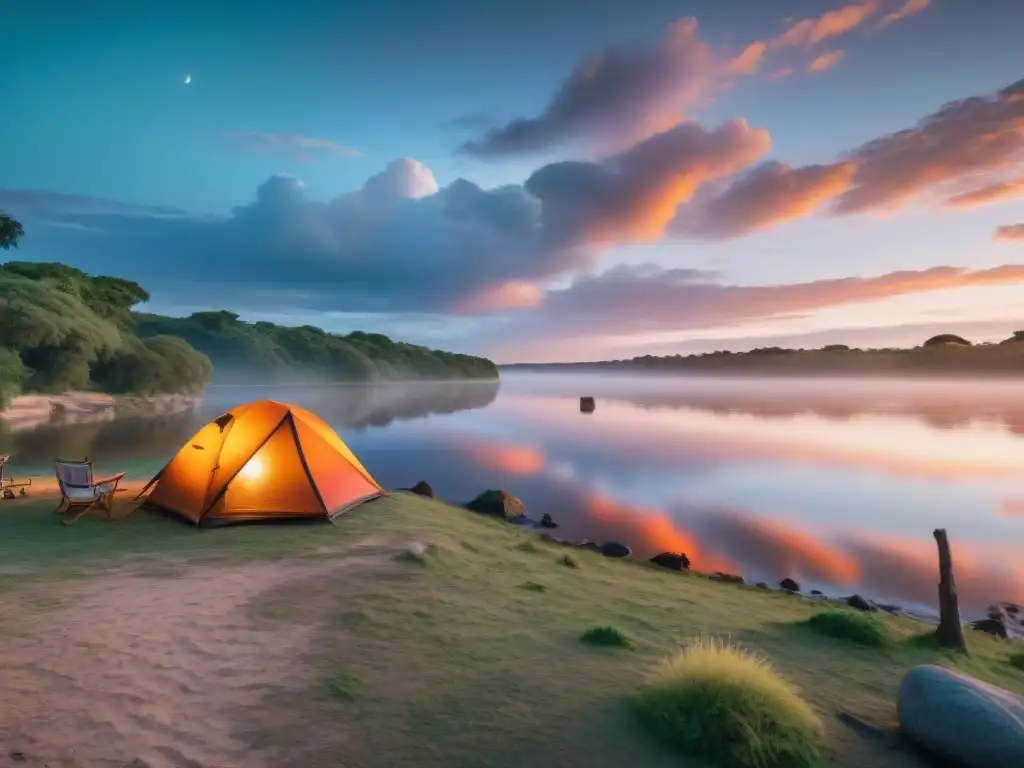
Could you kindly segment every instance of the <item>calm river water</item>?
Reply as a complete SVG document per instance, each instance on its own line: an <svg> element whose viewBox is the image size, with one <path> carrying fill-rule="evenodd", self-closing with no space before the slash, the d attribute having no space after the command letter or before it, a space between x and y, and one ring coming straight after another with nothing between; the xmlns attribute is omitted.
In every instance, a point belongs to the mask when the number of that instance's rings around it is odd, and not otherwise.
<svg viewBox="0 0 1024 768"><path fill-rule="evenodd" d="M742 573L749 581L797 578L804 590L862 594L924 609L933 604L938 572L932 529L944 526L950 533L963 608L976 614L994 600L1024 601L1024 383L797 380L765 380L505 373L501 384L438 384L376 387L211 389L199 413L170 418L48 427L28 433L0 434L0 451L12 453L14 474L48 474L54 456L92 456L101 472L129 470L132 475L151 475L205 422L239 402L268 397L304 405L333 425L384 487L407 487L425 478L444 499L463 503L485 488L503 488L523 499L534 518L551 512L566 537L624 541L644 557L665 550L686 551L697 568ZM594 414L580 414L577 398L584 394L598 398Z"/></svg>

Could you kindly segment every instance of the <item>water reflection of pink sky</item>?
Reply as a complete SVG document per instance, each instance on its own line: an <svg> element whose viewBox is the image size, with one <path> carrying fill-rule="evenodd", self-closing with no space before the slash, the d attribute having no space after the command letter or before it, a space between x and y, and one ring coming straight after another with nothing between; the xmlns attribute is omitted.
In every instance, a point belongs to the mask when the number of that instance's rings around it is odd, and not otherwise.
<svg viewBox="0 0 1024 768"><path fill-rule="evenodd" d="M826 468L841 480L844 474L867 470L912 488L934 493L936 485L967 486L996 500L983 515L992 534L980 540L966 511L951 529L961 596L966 610L978 612L995 599L1024 601L1023 493L1012 494L1024 463L1024 440L984 419L949 430L903 416L862 414L840 422L807 414L768 420L744 413L711 413L694 409L642 409L623 402L599 401L595 414L581 415L573 398L514 394L503 397L488 413L486 433L471 437L461 430L451 437L467 456L512 478L555 474L556 483L575 483L583 518L569 523L570 532L596 539L619 539L646 556L664 550L687 552L699 570L733 570L753 578L774 581L789 576L825 591L860 591L886 599L932 605L937 577L932 527L948 524L940 516L907 504L905 495L878 519L878 509L862 516L831 516L825 507L812 519L793 520L776 498L743 508L719 503L713 498L689 499L686 472L672 486L672 466L696 461L727 466L769 464L784 474L788 468ZM653 503L632 487L618 489L614 469L578 479L550 469L572 464L574 444L622 464L624 472L657 475L656 485L674 487L671 497ZM803 489L792 487L792 504L797 505Z"/></svg>

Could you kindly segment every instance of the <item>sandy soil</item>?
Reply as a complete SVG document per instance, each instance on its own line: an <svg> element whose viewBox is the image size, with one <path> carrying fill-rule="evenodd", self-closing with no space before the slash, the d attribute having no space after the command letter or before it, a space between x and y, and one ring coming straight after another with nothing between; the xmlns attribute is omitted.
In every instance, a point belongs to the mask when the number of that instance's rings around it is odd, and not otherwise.
<svg viewBox="0 0 1024 768"><path fill-rule="evenodd" d="M145 413L153 415L162 415L179 412L194 407L200 398L174 395L145 398L117 397L112 395L86 392L70 392L59 395L21 395L13 399L8 408L0 413L0 421L11 431L34 429L55 420L65 423L79 423L111 420L126 413Z"/></svg>
<svg viewBox="0 0 1024 768"><path fill-rule="evenodd" d="M303 661L316 626L257 621L247 606L264 592L291 579L308 579L324 568L322 560L317 566L297 564L254 564L193 568L184 575L159 578L115 573L85 583L27 586L0 597L0 766L107 768L111 766L150 766L154 768L269 768L289 764L273 747L252 750L242 735L287 724L291 713L279 711L277 694L308 688L311 673ZM346 561L332 560L329 567L335 571ZM353 565L366 565L366 558L353 558Z"/></svg>

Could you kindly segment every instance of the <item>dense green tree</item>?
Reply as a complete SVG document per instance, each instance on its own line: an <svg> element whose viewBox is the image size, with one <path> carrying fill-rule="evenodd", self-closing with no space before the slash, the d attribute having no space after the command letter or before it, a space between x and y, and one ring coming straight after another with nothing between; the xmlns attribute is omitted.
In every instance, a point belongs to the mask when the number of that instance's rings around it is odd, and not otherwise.
<svg viewBox="0 0 1024 768"><path fill-rule="evenodd" d="M7 250L13 247L17 248L20 238L24 236L24 231L22 225L17 220L6 214L0 211L0 248Z"/></svg>
<svg viewBox="0 0 1024 768"><path fill-rule="evenodd" d="M92 387L113 393L152 394L199 391L207 386L216 367L219 380L270 383L297 382L363 382L381 380L498 378L497 368L491 361L394 341L384 335L359 331L342 336L312 326L288 327L265 322L245 323L236 313L223 310L198 312L182 319L132 311L135 306L150 299L146 289L134 282L111 276L95 276L61 263L12 261L0 265L0 408L19 391L55 392Z"/></svg>

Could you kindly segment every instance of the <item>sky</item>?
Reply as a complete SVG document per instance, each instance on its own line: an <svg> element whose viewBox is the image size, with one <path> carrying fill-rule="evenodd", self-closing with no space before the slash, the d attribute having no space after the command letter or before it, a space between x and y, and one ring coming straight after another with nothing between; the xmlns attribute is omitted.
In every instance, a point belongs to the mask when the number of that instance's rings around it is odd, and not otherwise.
<svg viewBox="0 0 1024 768"><path fill-rule="evenodd" d="M0 0L0 208L22 221L27 235L8 258L54 261L138 281L153 295L147 310L177 315L226 308L246 319L385 333L397 339L513 362L575 361L780 345L900 346L948 331L979 341L1001 339L1024 326L1024 5L1020 0L781 0L777 1L559 0L396 2L177 0L124 1Z"/></svg>

